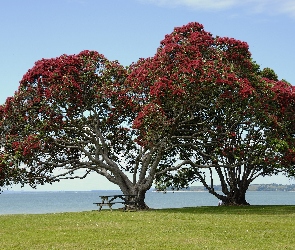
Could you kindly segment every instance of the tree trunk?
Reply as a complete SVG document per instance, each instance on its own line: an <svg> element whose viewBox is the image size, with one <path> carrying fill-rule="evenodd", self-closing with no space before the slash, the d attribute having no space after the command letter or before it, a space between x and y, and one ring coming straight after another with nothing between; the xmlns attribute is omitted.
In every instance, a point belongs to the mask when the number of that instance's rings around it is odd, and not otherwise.
<svg viewBox="0 0 295 250"><path fill-rule="evenodd" d="M250 181L241 181L234 178L231 179L231 186L228 186L228 183L223 180L224 176L221 174L219 174L220 180L221 182L222 194L218 192L214 189L213 183L210 184L212 185L208 185L204 179L200 177L201 181L208 191L220 200L221 200L223 205L235 206L246 205L250 205L246 200L246 192L250 183ZM212 177L211 175L211 179L212 181Z"/></svg>
<svg viewBox="0 0 295 250"><path fill-rule="evenodd" d="M232 190L223 198L222 199L224 205L232 206L249 205L250 205L246 200L246 190L248 189L244 189L234 188L236 189Z"/></svg>
<svg viewBox="0 0 295 250"><path fill-rule="evenodd" d="M138 209L141 210L146 210L150 208L146 205L145 201L145 197L146 193L147 190L140 190L137 195Z"/></svg>
<svg viewBox="0 0 295 250"><path fill-rule="evenodd" d="M120 187L124 195L136 195L136 199L137 207L138 210L145 210L149 209L145 202L145 195L147 191L147 190L141 187L137 188L139 187L135 185L130 188L126 188L126 185L124 188Z"/></svg>

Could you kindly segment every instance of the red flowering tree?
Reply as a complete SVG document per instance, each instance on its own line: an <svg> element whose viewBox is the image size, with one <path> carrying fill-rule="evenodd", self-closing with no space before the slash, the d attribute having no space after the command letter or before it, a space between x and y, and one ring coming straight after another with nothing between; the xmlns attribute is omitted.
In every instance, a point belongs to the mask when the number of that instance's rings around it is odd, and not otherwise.
<svg viewBox="0 0 295 250"><path fill-rule="evenodd" d="M170 161L160 165L157 177L158 186L165 188L169 186L182 187L195 180L201 181L208 191L220 199L226 204L248 204L245 198L246 192L250 183L259 176L276 174L284 169L282 163L287 151L291 149L289 141L290 135L284 126L285 118L281 117L282 124L276 123L277 115L281 112L280 103L276 102L277 95L273 89L281 83L264 76L274 76L273 72L268 69L261 71L252 60L246 43L231 38L221 37L214 37L203 29L202 25L198 23L190 23L182 27L177 28L163 40L154 57L140 60L137 64L131 65L132 73L128 76L135 93L137 89L144 90L146 106L135 120L135 126L141 131L143 140L147 141L168 138L173 146L173 150L166 152L169 157ZM217 192L214 188L218 184L222 185L222 193ZM171 171L165 172L169 164Z"/></svg>
<svg viewBox="0 0 295 250"><path fill-rule="evenodd" d="M55 182L63 178L85 178L90 172L96 172L119 186L124 194L134 194L138 196L141 208L147 208L144 200L145 194L156 178L159 184L183 186L198 178L210 192L228 204L246 204L245 195L248 186L257 176L275 174L283 169L290 171L294 156L292 132L295 126L290 120L295 112L289 102L294 99L293 88L275 79L274 72L268 69L261 71L251 59L247 44L234 39L214 37L198 23L191 23L176 29L172 34L166 36L154 57L140 60L126 69L117 62L111 62L97 52L84 51L77 55L68 56L64 55L58 58L38 61L33 68L26 73L21 81L18 91L1 106L1 160L1 183L10 183L15 181L32 185ZM214 190L214 170L219 178L223 189L223 195ZM203 168L208 169L209 176L205 177Z"/></svg>
<svg viewBox="0 0 295 250"><path fill-rule="evenodd" d="M5 188L17 183L23 183L24 174L26 173L25 169L20 168L15 164L14 160L12 160L8 154L4 153L2 148L0 155L0 192Z"/></svg>
<svg viewBox="0 0 295 250"><path fill-rule="evenodd" d="M8 98L5 104L1 108L1 145L2 157L1 168L22 170L24 174L22 181L33 186L47 182L53 182L65 178L85 178L90 172L95 172L103 176L113 183L118 185L124 194L138 195L141 208L147 208L144 200L146 191L152 186L157 166L163 156L163 141L143 144L137 144L137 130L132 128L132 124L138 112L139 105L133 98L124 82L127 75L127 70L117 62L108 60L102 55L93 51L84 51L76 55L65 55L52 59L43 59L35 63L35 66L24 75L18 90L12 98ZM0 178L8 180L8 176Z"/></svg>
<svg viewBox="0 0 295 250"><path fill-rule="evenodd" d="M275 81L273 77L269 78L264 78L264 80L271 89L273 94L273 98L269 104L267 104L268 110L272 109L271 110L271 115L273 122L273 127L276 128L271 131L271 135L277 137L283 138L285 145L287 145L286 149L282 158L282 164L284 169L284 173L291 178L295 178L295 86L293 86L285 80L279 81ZM270 105L274 103L278 104L277 105L275 110L272 105ZM276 134L275 131L279 131Z"/></svg>
<svg viewBox="0 0 295 250"><path fill-rule="evenodd" d="M8 187L16 183L22 183L23 175L25 171L26 170L19 168L16 163L15 165L16 159L11 157L9 153L5 151L3 146L5 142L5 135L1 134L0 141L0 192L6 187ZM0 105L0 125L2 132L4 128L4 126L5 126L3 121L4 119L4 105Z"/></svg>

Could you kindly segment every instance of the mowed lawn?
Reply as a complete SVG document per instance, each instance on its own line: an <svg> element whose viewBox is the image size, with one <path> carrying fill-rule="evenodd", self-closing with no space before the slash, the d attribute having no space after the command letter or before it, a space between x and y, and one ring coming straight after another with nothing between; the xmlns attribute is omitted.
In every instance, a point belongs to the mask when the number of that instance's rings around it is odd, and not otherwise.
<svg viewBox="0 0 295 250"><path fill-rule="evenodd" d="M295 249L295 206L250 206L246 207L204 207L125 212L118 210L111 211L107 210L87 212L32 215L0 215L1 226L0 231L0 249L117 249L151 249L155 250L162 249L263 249Z"/></svg>

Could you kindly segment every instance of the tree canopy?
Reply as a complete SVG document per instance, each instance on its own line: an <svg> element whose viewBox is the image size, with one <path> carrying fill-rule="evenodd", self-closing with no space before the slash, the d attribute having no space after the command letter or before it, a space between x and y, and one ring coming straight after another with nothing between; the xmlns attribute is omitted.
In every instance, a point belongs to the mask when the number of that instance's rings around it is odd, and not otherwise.
<svg viewBox="0 0 295 250"><path fill-rule="evenodd" d="M116 61L110 61L96 51L83 51L76 55L63 55L57 58L40 60L24 75L14 96L9 98L0 108L1 138L0 171L0 186L14 182L27 183L33 186L66 178L84 178L92 172L96 172L119 186L124 194L137 194L142 208L146 207L144 202L145 192L151 187L154 180L164 188L171 185L177 187L188 185L191 181L200 180L209 191L226 203L237 204L246 204L245 194L249 185L256 177L284 172L294 175L295 152L294 147L294 114L295 102L294 87L285 81L279 81L274 71L268 68L261 70L251 57L247 43L232 38L213 36L198 23L190 23L176 29L163 40L153 57L139 60L125 68ZM223 188L223 194L218 194L214 189L214 170ZM204 168L209 171L205 177Z"/></svg>
<svg viewBox="0 0 295 250"><path fill-rule="evenodd" d="M174 146L174 157L183 167L164 175L158 176L158 187L164 188L168 186L182 187L195 180L201 181L208 191L226 203L235 204L247 204L245 193L250 183L259 176L270 175L287 170L293 170L294 160L290 161L290 155L294 155L294 146L292 142L295 134L289 129L294 128L294 87L283 81L278 81L277 77L273 70L267 68L261 71L256 63L252 61L247 43L230 38L222 37L214 37L203 29L203 25L196 23L190 23L182 27L176 28L171 34L166 36L154 57L143 61L136 65L131 76L135 87L144 86L149 89L149 101L143 115L141 115L138 124L143 133L155 134L154 128L151 124L160 124L161 136L168 130L173 130L172 142ZM223 188L223 194L217 193L213 188L217 176ZM163 115L156 121L154 114L154 110ZM204 173L204 168L208 170L207 177Z"/></svg>
<svg viewBox="0 0 295 250"><path fill-rule="evenodd" d="M6 103L1 108L1 132L2 162L7 170L15 169L22 172L22 176L18 175L22 184L28 183L33 186L39 184L50 183L65 178L84 178L92 172L96 172L120 187L124 194L137 194L141 208L146 208L144 201L145 193L152 185L157 167L167 146L163 141L151 141L143 144L137 139L138 135L137 130L132 127L133 122L137 115L141 105L134 97L126 85L127 69L115 61L110 61L96 51L83 51L76 55L63 55L57 58L40 60L23 77L18 90L13 97L7 99Z"/></svg>

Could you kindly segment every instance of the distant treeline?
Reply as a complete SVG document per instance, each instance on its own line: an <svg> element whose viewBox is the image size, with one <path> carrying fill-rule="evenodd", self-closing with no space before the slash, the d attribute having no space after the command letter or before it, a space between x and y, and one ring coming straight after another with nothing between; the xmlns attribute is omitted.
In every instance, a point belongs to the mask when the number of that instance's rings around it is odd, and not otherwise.
<svg viewBox="0 0 295 250"><path fill-rule="evenodd" d="M278 184L272 183L274 184L251 184L248 189L248 191L295 191L295 184L288 185ZM189 186L191 187L180 189L179 190L180 191L207 191L205 187L201 186ZM221 186L219 185L217 185L213 188L217 191L221 191ZM178 191L178 190L174 190L170 188L168 188L167 191Z"/></svg>

